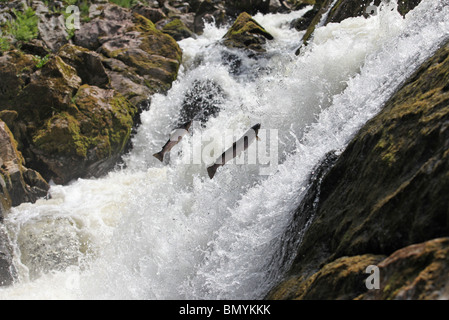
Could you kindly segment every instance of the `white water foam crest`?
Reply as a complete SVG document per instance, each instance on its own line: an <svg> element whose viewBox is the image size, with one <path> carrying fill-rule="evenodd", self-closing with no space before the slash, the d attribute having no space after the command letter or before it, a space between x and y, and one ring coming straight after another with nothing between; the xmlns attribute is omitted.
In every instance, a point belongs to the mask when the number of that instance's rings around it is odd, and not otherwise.
<svg viewBox="0 0 449 320"><path fill-rule="evenodd" d="M134 149L126 159L127 168L97 180L80 180L67 187L54 186L51 191L54 199L40 201L34 205L26 204L12 210L6 222L15 245L20 282L10 288L0 289L0 298L165 299L258 299L263 297L289 265L281 265L283 245L280 241L303 195L311 171L329 150L342 149L362 125L379 111L384 103L404 80L428 57L449 34L449 1L424 1L404 19L388 5L380 10L378 15L368 18L353 18L317 29L313 41L300 57L293 56L297 33L286 28L286 15L255 16L277 38L267 46L270 59L252 61L242 56L245 66L243 74L233 76L221 59L221 47L213 44L227 31L208 26L204 35L196 39L187 39L181 42L185 57L184 67L169 93L153 97L151 110L142 114L142 124L134 140ZM183 163L196 135L221 136L229 128L241 134L256 121L261 121L262 128L278 130L280 163L276 173L270 176L260 176L257 166L230 165L220 169L212 181L205 174L206 163L199 165ZM205 127L198 126L172 152L170 164L162 165L151 155L159 151L179 113L185 94L197 79L213 81L223 89L220 114L206 122ZM214 144L220 149L228 147L220 138ZM64 250L56 246L63 238L68 244ZM56 230L58 238L50 237L47 230ZM46 296L39 295L43 287Z"/></svg>

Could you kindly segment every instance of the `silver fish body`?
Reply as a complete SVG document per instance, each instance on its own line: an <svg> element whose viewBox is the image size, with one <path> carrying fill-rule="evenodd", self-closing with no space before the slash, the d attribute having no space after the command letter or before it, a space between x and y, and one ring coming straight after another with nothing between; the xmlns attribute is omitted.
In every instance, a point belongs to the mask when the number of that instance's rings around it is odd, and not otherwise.
<svg viewBox="0 0 449 320"><path fill-rule="evenodd" d="M235 158L241 153L247 150L250 145L257 139L258 141L258 132L261 126L260 124L256 124L243 135L240 139L233 143L233 146L228 149L217 159L213 165L207 168L208 174L211 179L214 177L216 172L218 168L224 165L231 160Z"/></svg>

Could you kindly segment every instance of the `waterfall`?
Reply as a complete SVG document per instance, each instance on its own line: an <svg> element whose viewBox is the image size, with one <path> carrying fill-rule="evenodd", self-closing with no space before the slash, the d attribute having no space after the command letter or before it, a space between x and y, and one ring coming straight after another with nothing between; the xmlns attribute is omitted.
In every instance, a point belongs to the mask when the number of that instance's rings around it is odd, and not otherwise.
<svg viewBox="0 0 449 320"><path fill-rule="evenodd" d="M220 41L228 28L208 25L201 36L180 41L184 59L178 78L166 95L157 94L152 97L151 108L141 115L142 123L133 139L133 149L124 157L124 166L99 179L80 179L67 186L51 185L51 198L13 208L5 220L14 251L18 280L13 286L0 289L0 299L261 299L282 276L288 267L288 254L282 241L307 186L311 172L328 151L343 150L357 130L377 113L392 94L438 47L449 34L449 1L425 0L404 18L395 9L395 2L383 5L375 16L353 18L319 27L315 32L313 40L298 57L294 53L302 34L290 28L289 22L305 13L307 9L287 14L259 14L253 17L275 37L267 46L267 52L258 59L234 51L239 63L237 73L229 64ZM169 163L162 163L153 156L163 145L176 124L190 91L220 110L203 123L195 122L191 130L171 151ZM249 162L249 155L243 153L236 161L219 169L213 180L208 177L206 169L236 139L256 123L262 124L256 153L266 161Z"/></svg>

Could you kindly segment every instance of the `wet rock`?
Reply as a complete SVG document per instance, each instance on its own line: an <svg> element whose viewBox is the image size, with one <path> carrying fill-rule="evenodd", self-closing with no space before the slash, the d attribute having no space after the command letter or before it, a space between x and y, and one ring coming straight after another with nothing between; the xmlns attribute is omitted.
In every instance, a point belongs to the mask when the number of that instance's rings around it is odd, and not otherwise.
<svg viewBox="0 0 449 320"><path fill-rule="evenodd" d="M242 13L236 20L233 25L225 35L223 38L223 44L230 48L235 48L248 50L252 52L259 52L257 53L265 52L264 46L267 40L272 40L273 36L269 33L247 13Z"/></svg>
<svg viewBox="0 0 449 320"><path fill-rule="evenodd" d="M317 11L315 7L310 10L306 12L303 16L292 21L290 25L298 31L308 30L307 29L310 25L315 17L317 13Z"/></svg>
<svg viewBox="0 0 449 320"><path fill-rule="evenodd" d="M40 40L33 41L25 49L28 54L18 51L9 51L0 57L0 106L1 118L8 122L28 165L41 173L47 179L63 184L80 177L99 176L112 169L128 146L130 134L139 120L138 112L148 107L149 95L168 90L175 79L182 59L181 49L172 37L156 29L151 21L131 10L105 3L95 9L99 12L75 34L74 41L87 47L66 44L53 54L48 54L46 41ZM23 170L23 178L26 183L37 182L34 172ZM47 15L49 10L39 5L35 8L41 15Z"/></svg>
<svg viewBox="0 0 449 320"><path fill-rule="evenodd" d="M193 31L197 34L202 34L204 29L205 23L214 23L218 27L226 24L229 20L223 3L217 2L210 0L203 0L198 6L198 8L195 13L194 24L194 29Z"/></svg>
<svg viewBox="0 0 449 320"><path fill-rule="evenodd" d="M323 266L319 271L307 278L303 277L292 277L276 288L268 295L268 299L278 300L283 299L312 300L346 300L350 299L363 300L445 300L449 298L449 289L447 285L449 281L449 238L438 238L426 242L405 247L398 250L388 257L380 255L365 255L340 258ZM367 273L368 266L378 267L379 285L378 289L367 289L366 282L371 273Z"/></svg>
<svg viewBox="0 0 449 320"><path fill-rule="evenodd" d="M284 5L288 6L293 10L298 10L302 9L307 6L314 6L317 2L317 0L287 0L285 1L281 1Z"/></svg>
<svg viewBox="0 0 449 320"><path fill-rule="evenodd" d="M389 255L401 248L414 244L449 235L448 197L449 185L449 100L446 77L449 71L449 45L447 42L437 53L419 68L416 72L392 97L385 105L382 111L361 129L323 179L319 201L316 205L316 214L295 254L296 258L288 276L302 276L306 278L319 271L320 267L344 256L353 256L366 254ZM307 209L300 214L307 215Z"/></svg>
<svg viewBox="0 0 449 320"><path fill-rule="evenodd" d="M0 224L0 287L4 286L8 286L14 283L17 273L13 265L13 252L8 235L3 225Z"/></svg>
<svg viewBox="0 0 449 320"><path fill-rule="evenodd" d="M199 121L204 124L208 121L210 117L214 117L219 113L221 104L223 103L224 97L224 93L221 87L213 81L207 80L202 81L196 80L191 89L187 91L183 103L178 123L183 124L192 120Z"/></svg>
<svg viewBox="0 0 449 320"><path fill-rule="evenodd" d="M20 247L21 253L20 259L22 264L28 268L28 274L31 280L34 280L53 271L63 271L72 266L79 266L80 252L83 252L83 247L80 241L80 237L72 219L65 217L44 216L45 215L27 222L22 225L17 235L17 245Z"/></svg>
<svg viewBox="0 0 449 320"><path fill-rule="evenodd" d="M378 6L381 4L381 0L344 0L336 2L332 0L317 0L310 14L314 14L313 18L308 17L306 21L302 20L302 23L309 24L307 28L305 29L305 25L301 25L300 30L307 30L302 39L302 42L305 46L310 41L316 27L326 13L328 14L324 22L324 25L331 23L337 23L351 17L363 16L367 17L373 13L369 9L370 6ZM422 0L400 0L398 3L398 11L405 16L410 11L414 9ZM297 54L301 53L299 48L296 53Z"/></svg>

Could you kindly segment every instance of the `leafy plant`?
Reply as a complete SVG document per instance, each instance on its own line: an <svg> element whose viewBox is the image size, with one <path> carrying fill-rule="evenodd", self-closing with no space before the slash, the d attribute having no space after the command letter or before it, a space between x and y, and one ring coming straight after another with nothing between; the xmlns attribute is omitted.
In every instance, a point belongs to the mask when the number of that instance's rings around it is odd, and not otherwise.
<svg viewBox="0 0 449 320"><path fill-rule="evenodd" d="M36 63L36 68L39 69L43 67L49 60L50 59L50 55L49 54L44 57L36 56L34 56L34 60Z"/></svg>
<svg viewBox="0 0 449 320"><path fill-rule="evenodd" d="M7 51L10 49L10 45L9 40L5 38L0 36L0 53Z"/></svg>
<svg viewBox="0 0 449 320"><path fill-rule="evenodd" d="M90 4L88 1L81 1L79 4L81 15L81 20L84 22L89 22L90 20L89 16Z"/></svg>
<svg viewBox="0 0 449 320"><path fill-rule="evenodd" d="M16 18L14 21L6 23L9 30L10 34L14 36L16 40L26 42L30 41L38 36L38 22L39 18L35 14L32 8L27 8L23 13L19 11L13 10L14 15L15 14Z"/></svg>

